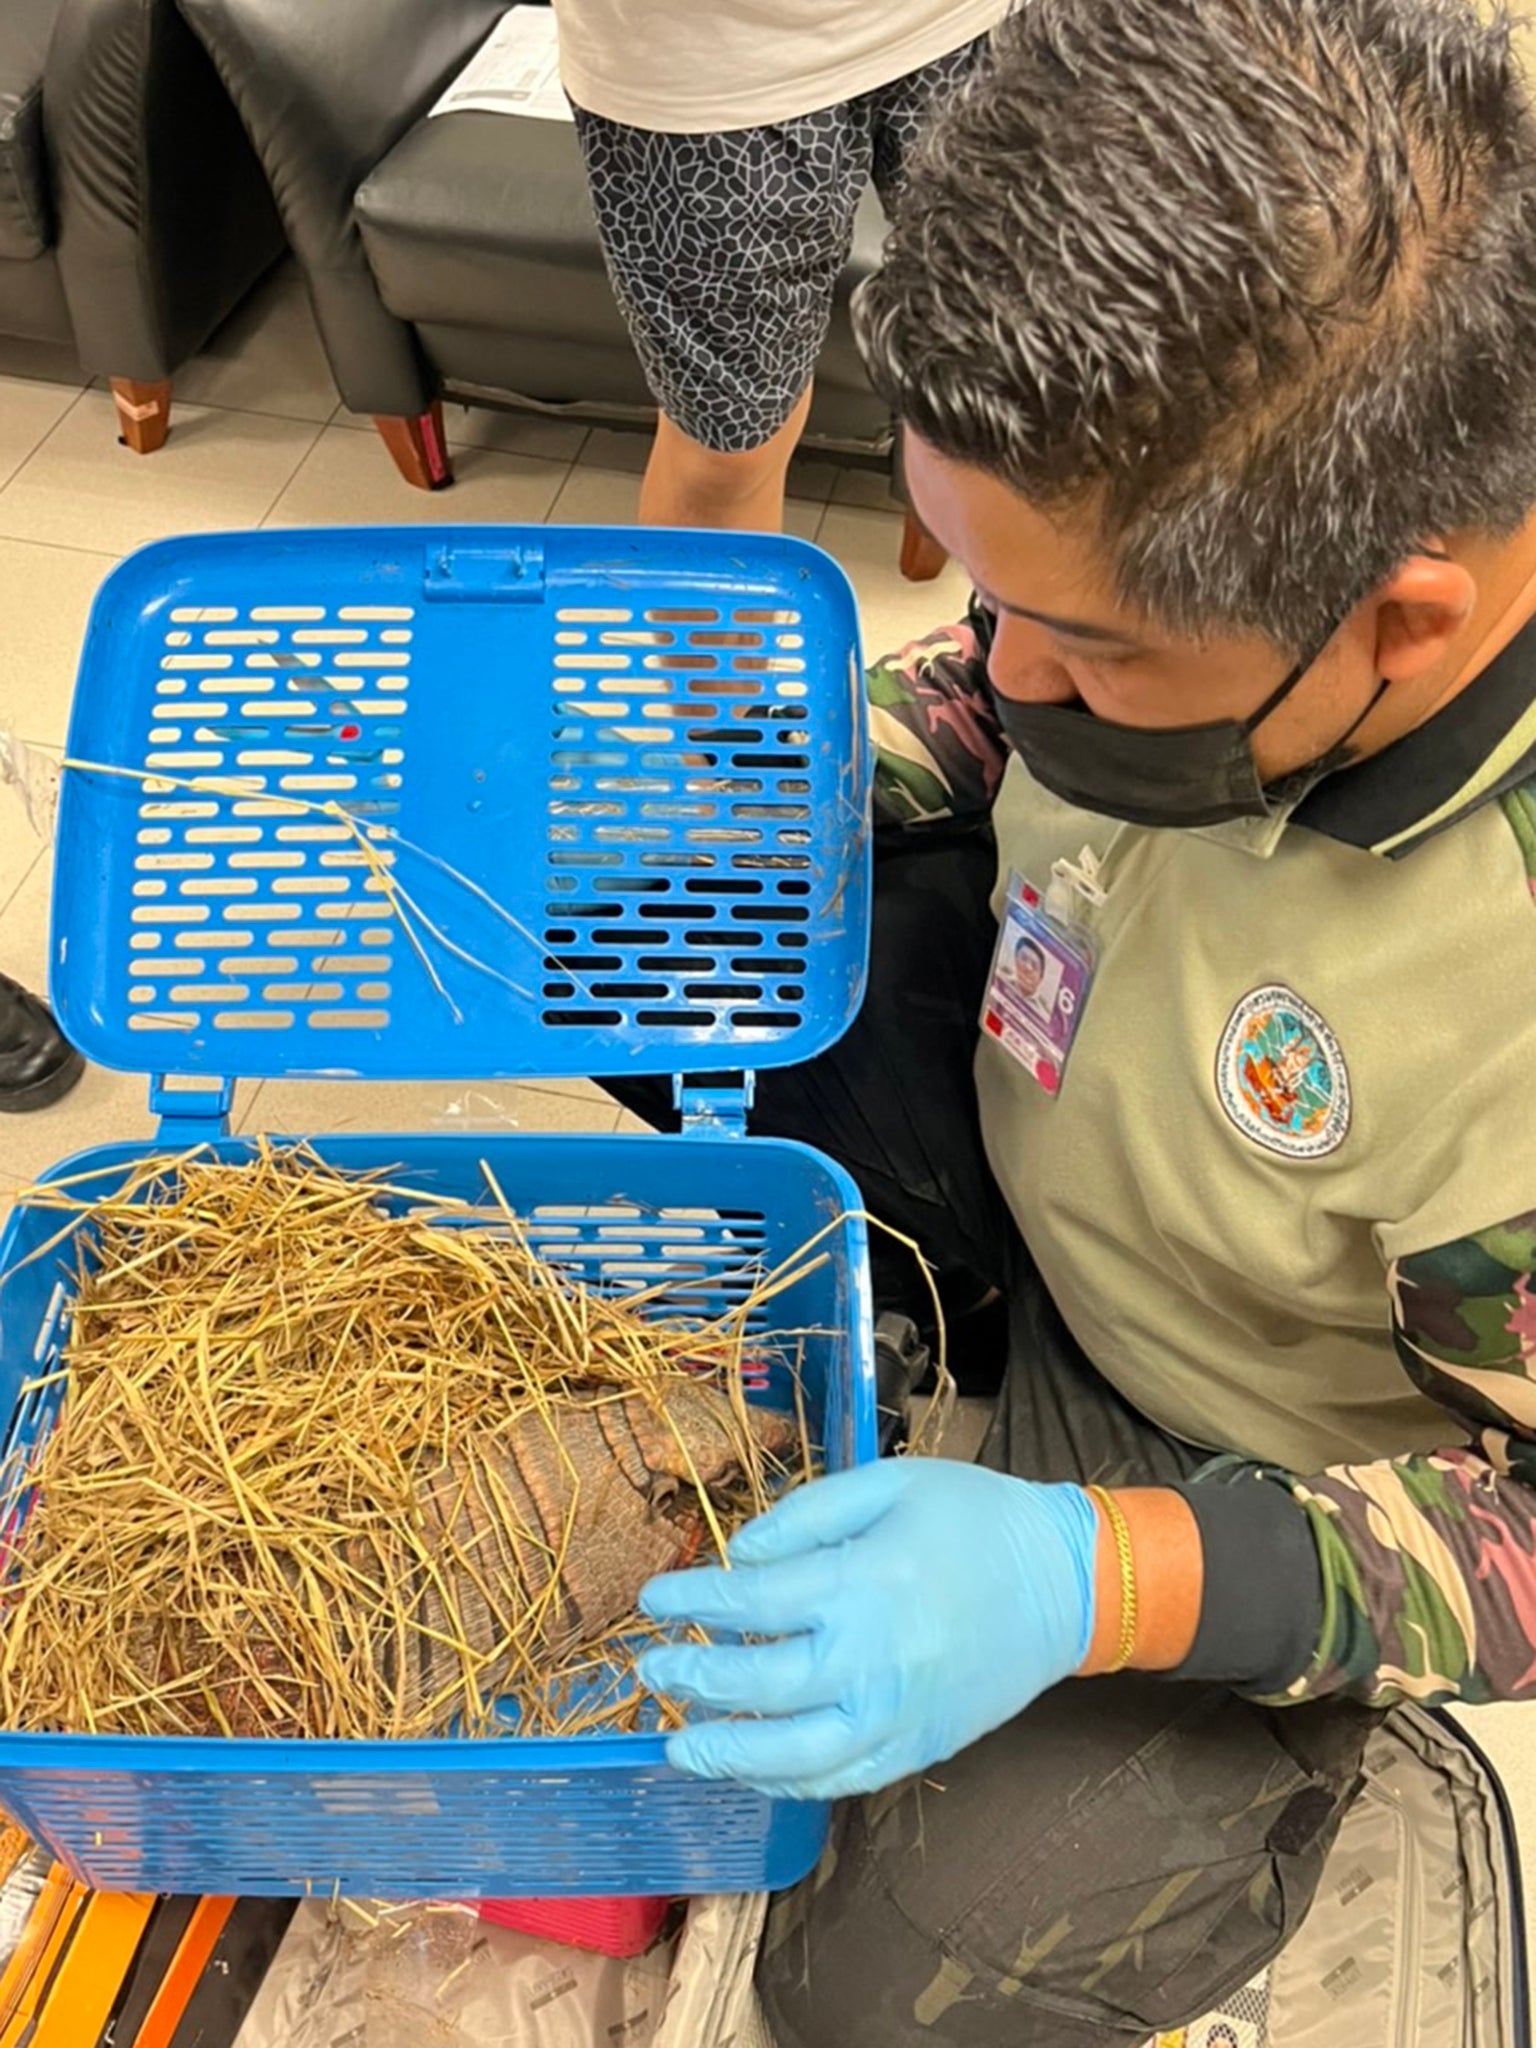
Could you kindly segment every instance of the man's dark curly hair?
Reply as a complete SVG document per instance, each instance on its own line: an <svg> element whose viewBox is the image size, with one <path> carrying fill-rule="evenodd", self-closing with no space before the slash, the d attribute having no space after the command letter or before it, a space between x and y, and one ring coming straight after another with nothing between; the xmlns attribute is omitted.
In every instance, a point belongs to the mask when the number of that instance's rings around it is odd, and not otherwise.
<svg viewBox="0 0 1536 2048"><path fill-rule="evenodd" d="M1358 600L1429 537L1462 528L1509 533L1536 502L1536 130L1504 17L1489 23L1462 0L1025 0L972 87L939 117L914 165L882 265L857 302L858 337L875 384L902 420L945 455L988 471L1041 507L1080 507L1097 518L1124 595L1178 631L1254 628L1291 652L1315 651Z"/></svg>

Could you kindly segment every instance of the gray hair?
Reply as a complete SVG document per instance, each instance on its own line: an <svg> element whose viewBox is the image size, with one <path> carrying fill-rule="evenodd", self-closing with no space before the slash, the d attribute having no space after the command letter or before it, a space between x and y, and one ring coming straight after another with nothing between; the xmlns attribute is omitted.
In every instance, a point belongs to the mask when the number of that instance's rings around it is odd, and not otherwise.
<svg viewBox="0 0 1536 2048"><path fill-rule="evenodd" d="M1098 519L1124 595L1177 630L1255 629L1295 653L1316 651L1358 601L1431 535L1469 528L1508 534L1536 502L1536 130L1511 54L1507 18L1485 23L1461 0L1026 0L972 86L938 118L914 163L881 268L855 308L860 343L874 383L902 420L945 455L991 473L1040 506L1084 508Z"/></svg>

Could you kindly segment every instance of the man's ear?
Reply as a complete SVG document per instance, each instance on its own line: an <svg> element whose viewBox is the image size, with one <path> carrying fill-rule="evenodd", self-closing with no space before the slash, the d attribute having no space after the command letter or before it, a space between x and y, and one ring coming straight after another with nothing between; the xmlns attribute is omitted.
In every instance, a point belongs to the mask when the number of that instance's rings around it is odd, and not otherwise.
<svg viewBox="0 0 1536 2048"><path fill-rule="evenodd" d="M1443 660L1471 614L1477 597L1477 583L1466 566L1440 553L1420 553L1406 560L1375 593L1375 665L1378 676L1390 682L1411 681L1430 672Z"/></svg>

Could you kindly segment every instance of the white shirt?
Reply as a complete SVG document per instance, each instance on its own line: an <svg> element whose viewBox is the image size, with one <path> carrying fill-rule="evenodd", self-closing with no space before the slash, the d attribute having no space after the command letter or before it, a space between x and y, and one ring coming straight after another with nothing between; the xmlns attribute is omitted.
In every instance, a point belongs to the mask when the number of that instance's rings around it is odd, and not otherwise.
<svg viewBox="0 0 1536 2048"><path fill-rule="evenodd" d="M781 122L850 100L918 70L992 29L1010 10L1011 0L717 0L554 0L560 39L563 83L575 104L592 114L651 131L683 133L720 132Z"/></svg>

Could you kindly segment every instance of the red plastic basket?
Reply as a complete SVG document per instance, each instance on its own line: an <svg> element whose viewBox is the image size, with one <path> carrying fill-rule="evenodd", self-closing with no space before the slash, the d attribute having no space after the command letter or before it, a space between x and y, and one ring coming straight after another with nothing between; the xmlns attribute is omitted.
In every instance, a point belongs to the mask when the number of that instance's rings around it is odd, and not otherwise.
<svg viewBox="0 0 1536 2048"><path fill-rule="evenodd" d="M479 1917L487 1921L557 1943L620 1958L635 1957L652 1947L674 1903L667 1897L641 1896L637 1897L533 1899L482 1901L478 1908Z"/></svg>

